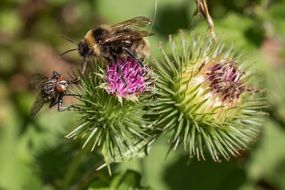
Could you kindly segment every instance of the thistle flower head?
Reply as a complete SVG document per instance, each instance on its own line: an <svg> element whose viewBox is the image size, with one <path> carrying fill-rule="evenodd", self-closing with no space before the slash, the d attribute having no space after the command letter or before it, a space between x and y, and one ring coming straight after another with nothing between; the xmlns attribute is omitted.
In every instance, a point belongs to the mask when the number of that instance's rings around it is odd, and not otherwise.
<svg viewBox="0 0 285 190"><path fill-rule="evenodd" d="M116 60L116 62L109 64L107 70L106 82L105 87L108 93L113 95L117 97L121 100L121 99L134 100L138 100L138 96L145 92L145 91L149 91L152 87L153 82L151 79L151 72L150 68L144 65L137 60L128 56L127 58L121 58Z"/></svg>
<svg viewBox="0 0 285 190"><path fill-rule="evenodd" d="M74 110L79 114L80 118L78 126L65 137L73 139L80 138L84 141L83 146L89 147L93 150L95 150L102 154L106 163L119 162L136 157L145 156L147 146L150 142L149 137L146 132L151 123L142 117L145 115L144 104L144 100L137 102L127 101L123 102L119 102L117 98L109 94L105 89L101 88L102 84L105 83L105 76L101 73L106 73L104 69L107 63L102 63L103 60L98 60L93 63L88 74L81 75L81 79L76 91L80 96L78 104L73 106ZM112 72L116 73L118 71L113 71L110 69L116 66L109 66L109 70L108 75L112 75ZM128 65L123 70L123 71L130 67ZM109 78L115 79L114 75Z"/></svg>
<svg viewBox="0 0 285 190"><path fill-rule="evenodd" d="M220 157L228 159L232 156L237 156L241 150L248 148L248 144L257 137L261 122L259 116L264 113L260 111L264 105L264 99L255 91L249 90L251 85L251 78L250 71L245 68L246 63L239 54L236 54L230 49L225 48L222 43L214 43L206 37L200 38L192 34L191 37L186 39L181 32L180 38L180 42L174 42L170 37L170 52L168 55L162 47L161 50L163 57L159 60L155 60L153 64L158 77L156 87L156 93L157 100L155 104L150 105L154 113L158 114L157 121L157 125L166 133L172 133L171 140L172 148L176 149L180 143L184 143L184 148L191 157L195 156L199 159L205 159L204 152L207 149L214 161L220 161Z"/></svg>

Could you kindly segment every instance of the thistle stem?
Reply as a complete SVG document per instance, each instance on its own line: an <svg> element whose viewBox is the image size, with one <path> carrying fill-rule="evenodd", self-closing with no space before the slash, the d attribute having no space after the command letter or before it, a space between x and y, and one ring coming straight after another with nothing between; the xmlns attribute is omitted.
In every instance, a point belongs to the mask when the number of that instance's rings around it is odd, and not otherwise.
<svg viewBox="0 0 285 190"><path fill-rule="evenodd" d="M74 176L74 175L80 164L80 162L83 156L86 152L87 149L86 148L81 150L80 149L80 153L79 151L78 153L70 163L67 170L66 175L65 175L62 187L63 190L67 190Z"/></svg>
<svg viewBox="0 0 285 190"><path fill-rule="evenodd" d="M144 158L142 158L140 159L139 160L140 172L143 180L147 181L147 179L145 173L145 162Z"/></svg>
<svg viewBox="0 0 285 190"><path fill-rule="evenodd" d="M98 162L98 163L94 165L91 169L87 170L78 181L78 182L71 187L70 186L70 190L81 190L86 188L95 177L99 178L101 181L106 182L106 185L109 182L107 177L102 174L102 173L98 171L98 167L104 163L102 162Z"/></svg>

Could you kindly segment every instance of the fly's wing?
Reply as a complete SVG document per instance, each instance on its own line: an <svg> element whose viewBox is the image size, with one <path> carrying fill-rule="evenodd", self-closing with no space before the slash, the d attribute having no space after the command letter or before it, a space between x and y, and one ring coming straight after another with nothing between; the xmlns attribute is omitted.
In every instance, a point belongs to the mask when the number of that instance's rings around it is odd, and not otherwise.
<svg viewBox="0 0 285 190"><path fill-rule="evenodd" d="M49 79L48 77L44 75L39 73L36 73L32 75L31 80L31 85L35 88L39 88L43 83Z"/></svg>
<svg viewBox="0 0 285 190"><path fill-rule="evenodd" d="M48 101L43 99L41 95L41 94L40 92L37 96L37 97L35 101L32 106L31 110L31 114L33 117L38 113L45 103L49 102Z"/></svg>
<svg viewBox="0 0 285 190"><path fill-rule="evenodd" d="M39 73L36 73L32 75L31 80L31 84L33 87L34 88L41 88L44 83L49 79L48 77L44 75ZM34 116L36 115L47 101L42 98L41 94L40 92L37 96L35 101L32 106L31 111L31 115Z"/></svg>
<svg viewBox="0 0 285 190"><path fill-rule="evenodd" d="M116 41L131 39L136 39L145 37L153 35L153 33L146 31L145 30L146 27L151 24L151 20L149 18L145 17L136 17L134 18L133 18L111 26L112 30L111 31L105 38L104 43L110 43Z"/></svg>

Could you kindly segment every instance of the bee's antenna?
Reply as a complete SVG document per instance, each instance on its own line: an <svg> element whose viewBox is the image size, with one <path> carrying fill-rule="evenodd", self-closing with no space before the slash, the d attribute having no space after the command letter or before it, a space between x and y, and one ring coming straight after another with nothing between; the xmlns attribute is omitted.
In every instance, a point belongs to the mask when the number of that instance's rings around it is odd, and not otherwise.
<svg viewBox="0 0 285 190"><path fill-rule="evenodd" d="M70 38L63 36L61 36L62 38L68 41L77 45L78 45L79 42L76 41Z"/></svg>
<svg viewBox="0 0 285 190"><path fill-rule="evenodd" d="M72 51L79 50L76 48L72 49L66 51L61 54L60 54L59 58L60 58L64 55Z"/></svg>
<svg viewBox="0 0 285 190"><path fill-rule="evenodd" d="M151 26L149 30L148 35L149 36L153 27L154 23L156 19L157 11L158 4L158 0L155 0L154 14L153 17Z"/></svg>

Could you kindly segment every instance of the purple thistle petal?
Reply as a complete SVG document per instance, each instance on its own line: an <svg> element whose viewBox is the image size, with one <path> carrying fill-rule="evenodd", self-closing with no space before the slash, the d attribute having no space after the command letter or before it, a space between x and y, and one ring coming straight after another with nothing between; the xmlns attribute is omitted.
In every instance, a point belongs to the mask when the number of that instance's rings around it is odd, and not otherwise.
<svg viewBox="0 0 285 190"><path fill-rule="evenodd" d="M141 65L138 60L129 57L127 58L122 58L118 59L115 63L111 63L108 65L107 72L107 77L106 84L107 82L107 87L106 89L108 93L122 98L126 98L126 99L130 96L134 96L136 97L148 90L150 82L149 81L151 77L149 77L149 69L146 65Z"/></svg>
<svg viewBox="0 0 285 190"><path fill-rule="evenodd" d="M216 63L208 69L207 74L207 78L210 83L209 85L212 92L213 92L219 95L223 101L231 102L237 100L244 91L244 84L241 78L243 76L243 72L242 71L238 69L235 62L229 61L230 62L223 61L219 63Z"/></svg>

